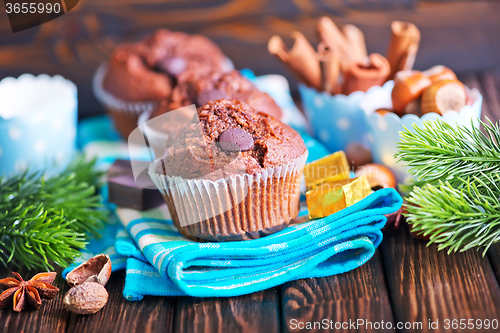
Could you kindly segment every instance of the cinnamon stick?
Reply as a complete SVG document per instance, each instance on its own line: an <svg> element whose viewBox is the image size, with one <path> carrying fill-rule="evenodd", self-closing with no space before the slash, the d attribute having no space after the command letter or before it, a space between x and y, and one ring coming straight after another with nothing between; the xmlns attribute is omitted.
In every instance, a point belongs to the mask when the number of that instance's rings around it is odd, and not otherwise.
<svg viewBox="0 0 500 333"><path fill-rule="evenodd" d="M317 32L321 40L325 42L329 47L339 52L341 67L344 72L348 70L354 62L356 64L356 56L353 51L351 45L345 36L335 24L329 17L324 16L319 19L317 25Z"/></svg>
<svg viewBox="0 0 500 333"><path fill-rule="evenodd" d="M420 30L413 24L408 22L394 21L391 25L392 34L387 53L387 58L391 67L391 72L388 79L393 79L396 72L403 70L408 70L412 69L419 46L420 40Z"/></svg>
<svg viewBox="0 0 500 333"><path fill-rule="evenodd" d="M268 48L269 52L279 58L297 77L300 80L309 86L319 90L321 87L321 76L319 60L314 49L302 33L296 31L291 33L291 36L294 40L294 45L289 51L281 38L276 35L271 38L268 43Z"/></svg>
<svg viewBox="0 0 500 333"><path fill-rule="evenodd" d="M339 93L341 89L340 84L340 61L338 53L333 51L325 42L321 42L318 46L318 57L320 65L321 73L321 90L333 94Z"/></svg>
<svg viewBox="0 0 500 333"><path fill-rule="evenodd" d="M369 57L369 64L368 66L362 63L357 63L353 64L349 71L345 73L345 81L342 88L342 94L348 95L355 91L366 91L373 86L378 85L382 85L386 80L390 72L390 66L388 60L380 54L371 54Z"/></svg>
<svg viewBox="0 0 500 333"><path fill-rule="evenodd" d="M351 24L347 24L342 27L342 31L345 36L346 40L350 43L352 51L354 55L357 63L362 63L368 60L368 57L365 40L363 32L357 27Z"/></svg>

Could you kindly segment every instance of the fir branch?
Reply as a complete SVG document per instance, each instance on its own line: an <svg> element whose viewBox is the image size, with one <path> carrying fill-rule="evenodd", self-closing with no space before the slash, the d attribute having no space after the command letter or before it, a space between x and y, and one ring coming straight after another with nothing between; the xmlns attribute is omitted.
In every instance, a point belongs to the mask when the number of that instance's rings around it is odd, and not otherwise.
<svg viewBox="0 0 500 333"><path fill-rule="evenodd" d="M492 244L500 241L500 131L499 124L481 122L487 134L474 127L469 128L459 125L455 128L439 120L434 122L424 122L422 129L414 125L414 131L401 132L401 143L396 157L411 167L410 171L418 178L412 191L407 198L408 222L416 232L420 232L425 236L430 235L429 244L437 243L439 249L449 248L448 252L464 251L473 248L484 247L483 257Z"/></svg>
<svg viewBox="0 0 500 333"><path fill-rule="evenodd" d="M409 203L408 207L408 221L414 231L422 232L424 236L430 235L430 240L428 244L437 243L439 250L449 248L448 253L467 250L476 247L484 247L483 257L492 244L500 241L500 203L497 198L500 194L500 189L495 185L488 185L480 181L480 177L474 177L474 181L466 180L461 180L463 186L456 188L449 183L441 183L437 185L427 184L421 188L416 187L407 199ZM500 181L498 174L496 181Z"/></svg>
<svg viewBox="0 0 500 333"><path fill-rule="evenodd" d="M84 156L77 156L62 173L47 178L40 173L31 173L27 172L4 179L0 177L0 261L5 265L10 262L18 266L22 264L32 268L52 269L49 260L60 266L67 266L85 245L85 239L90 236L97 237L102 228L106 213L103 209L100 197L94 187L102 173L95 171L95 160L85 161Z"/></svg>
<svg viewBox="0 0 500 333"><path fill-rule="evenodd" d="M429 183L435 184L439 181L448 182L453 186L460 185L459 178L467 178L482 173L494 174L500 172L500 133L499 124L494 124L490 121L487 123L481 122L485 129L486 135L474 127L459 126L455 128L439 120L424 122L423 127L419 127L414 123L412 132L408 130L400 132L401 142L398 146L396 157L410 167L410 173L414 174L418 180L423 180Z"/></svg>
<svg viewBox="0 0 500 333"><path fill-rule="evenodd" d="M21 205L11 210L0 214L0 261L6 266L9 262L18 267L24 264L28 269L37 268L42 268L46 270L54 270L49 260L58 265L64 267L68 266L79 253L78 249L85 247L85 235L81 233L76 233L69 227L73 221L68 221L63 214L49 213L41 203L38 207L34 206L24 207Z"/></svg>

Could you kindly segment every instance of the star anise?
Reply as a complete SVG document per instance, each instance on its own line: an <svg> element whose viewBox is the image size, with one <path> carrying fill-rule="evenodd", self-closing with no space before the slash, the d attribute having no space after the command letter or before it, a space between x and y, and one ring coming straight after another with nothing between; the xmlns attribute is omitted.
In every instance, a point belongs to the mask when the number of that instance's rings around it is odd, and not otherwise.
<svg viewBox="0 0 500 333"><path fill-rule="evenodd" d="M13 305L13 311L20 312L24 308L27 302L34 308L39 309L42 304L42 299L52 299L60 290L52 284L57 274L56 272L45 272L37 274L28 281L24 281L20 274L12 271L12 278L8 278L0 279L0 291L4 290L0 295L0 308L6 308L12 299Z"/></svg>

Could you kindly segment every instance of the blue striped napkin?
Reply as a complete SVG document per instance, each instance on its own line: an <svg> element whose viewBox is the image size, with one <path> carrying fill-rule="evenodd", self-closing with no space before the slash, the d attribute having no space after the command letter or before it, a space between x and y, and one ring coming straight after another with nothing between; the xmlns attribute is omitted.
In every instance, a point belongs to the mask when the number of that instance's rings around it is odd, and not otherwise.
<svg viewBox="0 0 500 333"><path fill-rule="evenodd" d="M402 199L394 189L383 189L372 194L356 204L325 218L292 225L273 235L250 241L214 243L200 243L189 240L180 234L172 223L166 206L144 212L123 208L117 208L116 212L126 231L118 234L115 246L118 253L131 258L127 260L127 271L124 295L127 299L138 300L147 295L214 297L237 296L273 287L295 279L329 276L342 273L359 267L371 258L382 239L382 229L386 221L385 215L398 210L402 204Z"/></svg>

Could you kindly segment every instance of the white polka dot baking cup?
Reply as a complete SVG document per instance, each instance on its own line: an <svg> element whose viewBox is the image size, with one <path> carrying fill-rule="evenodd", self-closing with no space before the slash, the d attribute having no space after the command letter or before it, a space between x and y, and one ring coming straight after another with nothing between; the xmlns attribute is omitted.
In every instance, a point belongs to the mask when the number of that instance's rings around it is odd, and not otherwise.
<svg viewBox="0 0 500 333"><path fill-rule="evenodd" d="M152 101L134 102L122 100L105 91L103 87L103 83L108 67L106 63L103 63L96 71L93 78L93 90L94 94L103 107L110 115L119 133L126 139L137 126L138 119L141 114L145 112L150 112L157 106L157 101Z"/></svg>
<svg viewBox="0 0 500 333"><path fill-rule="evenodd" d="M405 129L413 130L413 124L422 125L424 121L440 119L447 123L452 125L459 124L467 126L479 126L478 120L481 115L482 97L477 89L471 89L467 88L468 94L472 101L472 105L467 105L460 110L447 112L444 116L439 115L435 113L428 113L419 118L415 115L408 114L401 117L393 113L388 113L382 116L374 111L380 108L392 109L391 93L394 85L394 81L389 81L382 87L376 87L368 91L360 102L361 107L367 116L368 120L369 142L374 161L388 166L395 174L398 182L404 183L411 179L411 175L407 173L408 168L401 164L396 162L394 155L397 150L397 145L400 141L399 132Z"/></svg>
<svg viewBox="0 0 500 333"><path fill-rule="evenodd" d="M252 174L241 173L215 180L201 179L184 179L180 177L172 177L157 173L156 162L151 164L149 168L149 175L162 194L172 215L172 220L181 233L187 237L197 240L208 241L232 241L254 239L276 232L287 226L290 221L299 215L300 184L303 170L307 157L308 152L285 165L266 169L261 172Z"/></svg>
<svg viewBox="0 0 500 333"><path fill-rule="evenodd" d="M366 115L360 107L360 102L365 93L361 91L354 92L347 96L342 94L332 95L325 92L319 92L315 89L299 84L299 91L304 109L317 139L322 143L332 152L341 150L345 150L350 143L356 142L368 147L369 143L367 118Z"/></svg>
<svg viewBox="0 0 500 333"><path fill-rule="evenodd" d="M43 170L65 165L74 154L76 145L77 103L77 88L72 82L60 76L51 77L47 75L34 76L29 74L25 74L17 78L9 77L0 81L0 140L0 175L11 175L17 172L23 172L28 166L31 171Z"/></svg>

